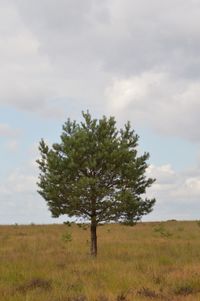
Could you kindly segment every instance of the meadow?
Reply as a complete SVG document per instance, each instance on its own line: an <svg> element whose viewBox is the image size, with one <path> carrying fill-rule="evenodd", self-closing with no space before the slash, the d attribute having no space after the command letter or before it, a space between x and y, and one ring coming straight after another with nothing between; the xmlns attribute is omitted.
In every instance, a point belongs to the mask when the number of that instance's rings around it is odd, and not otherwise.
<svg viewBox="0 0 200 301"><path fill-rule="evenodd" d="M91 257L89 253L90 241L90 232L87 226L79 226L75 224L71 226L65 225L33 225L21 226L17 225L7 226L0 226L0 301L7 301L132 301L153 300L176 301L195 301L200 300L200 224L195 221L191 222L169 221L158 223L140 223L133 227L113 224L98 226L98 255L96 259Z"/></svg>

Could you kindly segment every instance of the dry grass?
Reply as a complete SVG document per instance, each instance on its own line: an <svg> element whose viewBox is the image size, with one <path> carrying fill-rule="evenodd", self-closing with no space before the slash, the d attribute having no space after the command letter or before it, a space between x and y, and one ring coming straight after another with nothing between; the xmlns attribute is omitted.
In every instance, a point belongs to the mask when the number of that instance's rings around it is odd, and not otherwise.
<svg viewBox="0 0 200 301"><path fill-rule="evenodd" d="M69 227L65 225L31 226L0 226L0 301L88 301L140 301L144 300L189 301L200 301L200 228L196 222L181 222L171 221L160 223L141 223L134 227L128 227L120 225L105 225L98 228L99 255L97 259L92 259L89 254L89 229L81 228L76 225Z"/></svg>

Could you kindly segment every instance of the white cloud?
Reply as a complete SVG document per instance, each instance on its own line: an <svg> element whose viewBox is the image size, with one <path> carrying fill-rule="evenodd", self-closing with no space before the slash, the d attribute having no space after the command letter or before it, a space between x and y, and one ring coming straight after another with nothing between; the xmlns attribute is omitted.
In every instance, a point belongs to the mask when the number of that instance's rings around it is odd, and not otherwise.
<svg viewBox="0 0 200 301"><path fill-rule="evenodd" d="M182 79L177 79L165 73L159 73L151 71L153 72L145 72L138 76L134 76L126 79L117 79L106 89L106 96L108 100L108 110L115 113L120 117L125 116L140 125L154 128L158 133L185 138L190 140L199 141L200 135L199 121L200 111L200 81L186 81Z"/></svg>
<svg viewBox="0 0 200 301"><path fill-rule="evenodd" d="M138 120L163 134L176 135L197 141L200 136L198 121L200 110L199 98L200 94L198 65L200 61L200 44L198 39L200 32L200 21L199 17L200 7L198 1L169 1L165 3L155 0L150 3L145 0L131 0L91 1L64 1L46 0L30 2L23 0L1 3L0 18L1 25L0 46L1 79L0 98L2 104L9 104L19 109L28 110L51 118L55 117L59 118L69 111L95 108L103 111L107 100L104 94L106 89L110 109L109 113L122 111L125 118ZM112 78L116 79L109 85Z"/></svg>
<svg viewBox="0 0 200 301"><path fill-rule="evenodd" d="M200 168L198 164L193 169L180 172L175 171L169 164L160 166L150 165L146 174L151 177L156 178L156 182L152 186L147 192L148 197L155 197L157 201L154 210L151 214L144 218L144 220L150 220L185 219L199 219L200 201L199 203L200 195Z"/></svg>
<svg viewBox="0 0 200 301"><path fill-rule="evenodd" d="M55 99L61 97L64 85L62 80L61 87L58 79L57 79L46 55L40 53L40 42L36 36L25 26L15 6L10 3L4 4L0 12L0 61L1 65L0 76L1 83L0 92L0 104L9 105L21 110L26 110L39 113L51 117L59 117L63 114L61 109L55 103Z"/></svg>
<svg viewBox="0 0 200 301"><path fill-rule="evenodd" d="M27 162L23 164L23 167L14 169L8 174L1 178L0 187L0 201L1 207L0 216L1 224L5 224L22 223L28 224L32 222L41 224L46 223L55 223L62 222L66 220L66 216L56 219L51 218L51 214L48 210L46 203L39 195L37 192L38 188L36 184L38 177L39 172L37 167Z"/></svg>
<svg viewBox="0 0 200 301"><path fill-rule="evenodd" d="M199 202L200 192L200 169L198 166L192 170L187 170L180 172L175 171L169 164L160 166L150 165L147 172L147 176L154 177L157 179L156 183L152 187L150 191L160 195L161 199L166 200L171 199L171 201L184 200L188 200L193 198ZM162 195L163 190L165 193ZM166 193L167 189L167 195Z"/></svg>
<svg viewBox="0 0 200 301"><path fill-rule="evenodd" d="M69 107L79 106L79 111L84 108L82 106L83 98L90 107L89 98L95 100L94 94L98 93L99 87L102 81L99 77L96 83L91 84L90 80L91 76L94 78L93 66L90 67L90 56L85 64L79 54L81 48L78 44L76 49L73 46L70 52L66 48L71 47L72 41L67 36L63 36L61 32L51 26L56 26L56 22L60 22L60 14L63 14L63 22L70 22L65 16L66 9L58 8L58 4L50 1L43 6L41 2L36 5L29 4L18 1L12 2L1 4L2 8L0 11L0 61L1 65L0 76L1 83L0 92L0 104L6 105L10 105L20 110L25 110L39 114L51 118L59 118L64 116ZM69 7L69 18L71 15L70 10L77 18L77 26L83 17L85 20L82 10L87 11L87 6L85 2L79 9L79 13L77 13L77 7L72 4ZM30 18L30 22L35 23L30 26L29 22L25 17L34 12L35 10L38 21L34 22L35 18ZM20 14L23 10L23 5L29 10L26 14ZM55 12L59 13L57 21L53 22ZM46 16L45 9L50 10ZM95 69L98 64L94 61ZM39 31L35 30L39 24ZM44 52L44 45L48 46ZM44 21L44 26L39 23ZM46 24L47 20L51 23ZM75 25L70 28L74 29ZM74 53L77 52L77 57ZM52 28L49 32L50 27Z"/></svg>
<svg viewBox="0 0 200 301"><path fill-rule="evenodd" d="M200 194L200 176L196 176L198 177L190 177L186 179L185 180L182 185L181 187L177 187L177 190L173 191L173 196L176 197L185 199L196 198L197 198L199 202Z"/></svg>
<svg viewBox="0 0 200 301"><path fill-rule="evenodd" d="M8 195L12 195L16 193L31 193L35 191L36 189L36 183L37 177L33 175L31 174L33 173L27 174L26 171L25 171L17 169L10 173L6 180L0 187L0 192L6 193Z"/></svg>
<svg viewBox="0 0 200 301"><path fill-rule="evenodd" d="M165 184L171 184L173 179L176 175L176 174L171 165L169 164L165 164L167 165L158 166L150 165L147 170L147 175L151 176L150 177L154 176L160 180L158 180L159 184L167 185Z"/></svg>

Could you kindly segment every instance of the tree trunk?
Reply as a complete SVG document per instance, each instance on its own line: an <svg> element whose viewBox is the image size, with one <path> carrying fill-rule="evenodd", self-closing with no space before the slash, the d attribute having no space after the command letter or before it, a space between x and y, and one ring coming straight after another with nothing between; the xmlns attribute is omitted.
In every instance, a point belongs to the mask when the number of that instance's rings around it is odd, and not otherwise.
<svg viewBox="0 0 200 301"><path fill-rule="evenodd" d="M94 219L92 219L91 224L91 255L95 257L97 256L97 236L96 232L97 228L96 220Z"/></svg>

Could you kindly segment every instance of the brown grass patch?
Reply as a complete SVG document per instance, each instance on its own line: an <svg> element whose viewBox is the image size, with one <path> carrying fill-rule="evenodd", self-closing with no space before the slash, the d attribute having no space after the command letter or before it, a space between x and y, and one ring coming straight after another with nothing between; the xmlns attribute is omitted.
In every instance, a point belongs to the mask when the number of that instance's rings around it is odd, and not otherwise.
<svg viewBox="0 0 200 301"><path fill-rule="evenodd" d="M151 298L151 299L156 298L160 298L160 294L156 293L155 291L148 288L143 287L143 288L137 291L137 295L144 297Z"/></svg>
<svg viewBox="0 0 200 301"><path fill-rule="evenodd" d="M16 290L17 291L24 294L31 290L38 289L38 288L46 291L51 289L52 288L51 283L51 281L44 279L39 278L35 278L28 281L23 284L18 286Z"/></svg>

